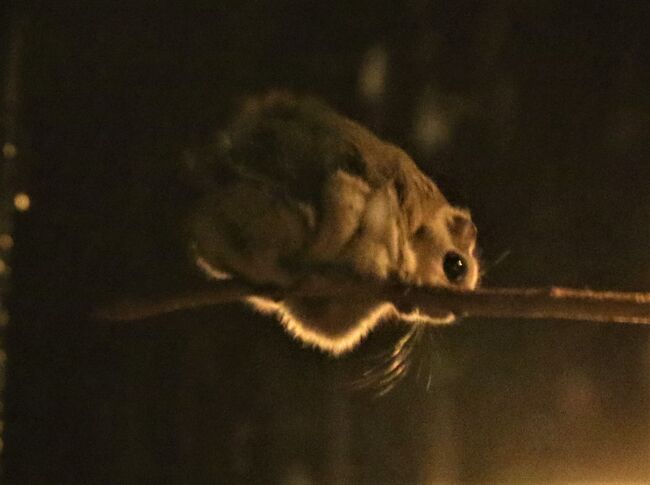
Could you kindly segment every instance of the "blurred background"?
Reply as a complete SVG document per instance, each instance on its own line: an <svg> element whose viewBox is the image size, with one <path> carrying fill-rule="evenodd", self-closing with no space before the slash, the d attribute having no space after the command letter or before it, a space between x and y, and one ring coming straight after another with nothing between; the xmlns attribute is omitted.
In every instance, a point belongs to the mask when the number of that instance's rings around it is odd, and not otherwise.
<svg viewBox="0 0 650 485"><path fill-rule="evenodd" d="M3 151L0 218L2 262L3 330L3 471L7 483L358 484L498 483L650 483L650 328L577 322L465 321L454 327L429 331L414 351L410 373L384 396L381 375L389 351L406 329L388 323L351 354L337 360L300 346L274 322L238 304L190 311L134 323L105 323L88 318L89 311L118 296L159 294L204 284L189 268L179 224L189 200L179 166L182 150L220 128L242 97L276 87L316 95L405 148L456 202L473 209L486 271L484 286L571 286L598 289L650 291L650 38L650 6L647 2L589 1L292 1L209 0L117 2L112 1L5 2L2 7ZM353 385L369 371L377 376L364 388Z"/></svg>

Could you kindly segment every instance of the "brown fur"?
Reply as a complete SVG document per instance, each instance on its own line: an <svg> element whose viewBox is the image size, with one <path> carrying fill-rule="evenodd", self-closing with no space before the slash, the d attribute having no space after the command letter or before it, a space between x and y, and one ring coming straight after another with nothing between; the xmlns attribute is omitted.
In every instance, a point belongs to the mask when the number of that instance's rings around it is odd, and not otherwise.
<svg viewBox="0 0 650 485"><path fill-rule="evenodd" d="M201 198L188 222L202 269L222 278L224 272L253 283L290 287L294 285L337 285L350 274L363 278L396 279L412 285L453 286L444 274L442 262L449 250L458 253L467 263L467 276L454 286L474 288L478 282L479 264L474 255L476 231L468 211L451 206L436 186L401 149L381 140L360 125L339 115L316 100L275 93L249 101L232 124L216 155L201 162L211 164L215 179L213 188ZM350 304L342 298L335 301L297 298L279 302L255 297L248 302L261 311L276 314L288 330L302 341L336 354L352 349L380 320L391 317L449 323L452 315L422 316L417 313L401 314L390 304L379 300ZM326 276L318 270L324 267L341 269L338 277Z"/></svg>

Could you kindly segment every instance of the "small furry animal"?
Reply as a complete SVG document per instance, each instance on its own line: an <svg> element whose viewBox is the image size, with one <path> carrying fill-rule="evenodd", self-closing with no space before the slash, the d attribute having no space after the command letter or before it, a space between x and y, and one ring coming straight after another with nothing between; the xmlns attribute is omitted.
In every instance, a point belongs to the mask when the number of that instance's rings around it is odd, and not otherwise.
<svg viewBox="0 0 650 485"><path fill-rule="evenodd" d="M319 100L282 93L249 99L228 127L212 143L192 153L187 161L207 177L205 191L193 208L187 222L196 265L212 278L237 278L253 284L290 288L302 285L336 285L356 278L393 279L407 284L474 289L479 279L479 264L475 255L476 229L467 210L451 206L438 188L400 148L381 140L359 124L340 115ZM345 298L289 298L279 301L258 297L247 299L259 311L275 314L290 333L302 341L336 355L354 348L380 320L392 317L414 321L425 320L448 324L454 317L446 313L427 317L415 311L404 313L383 300L345 302Z"/></svg>

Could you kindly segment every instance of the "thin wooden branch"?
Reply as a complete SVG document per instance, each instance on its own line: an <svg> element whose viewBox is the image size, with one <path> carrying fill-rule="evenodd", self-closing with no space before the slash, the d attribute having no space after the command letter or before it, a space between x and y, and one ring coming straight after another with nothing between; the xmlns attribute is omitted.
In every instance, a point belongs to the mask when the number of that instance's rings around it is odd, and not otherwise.
<svg viewBox="0 0 650 485"><path fill-rule="evenodd" d="M548 289L538 288L534 289L486 288L470 292L460 292L456 291L416 289L407 296L408 304L418 307L425 313L429 310L443 308L447 309L459 317L542 319L555 319L602 322L642 324L650 324L650 293L598 291L553 287Z"/></svg>
<svg viewBox="0 0 650 485"><path fill-rule="evenodd" d="M380 299L393 302L398 308L418 308L422 313L436 315L446 310L460 317L487 318L553 319L599 322L650 324L650 293L598 291L554 287L546 289L540 288L482 288L472 291L466 291L438 288L407 287L369 282L356 282L348 286L329 289L297 289L290 292L291 296L318 297L343 297L347 299ZM95 316L102 319L121 321L139 320L173 312L217 305L242 300L251 296L263 296L278 300L290 295L279 290L259 290L231 280L213 284L213 288L198 292L152 300L127 300L98 311Z"/></svg>

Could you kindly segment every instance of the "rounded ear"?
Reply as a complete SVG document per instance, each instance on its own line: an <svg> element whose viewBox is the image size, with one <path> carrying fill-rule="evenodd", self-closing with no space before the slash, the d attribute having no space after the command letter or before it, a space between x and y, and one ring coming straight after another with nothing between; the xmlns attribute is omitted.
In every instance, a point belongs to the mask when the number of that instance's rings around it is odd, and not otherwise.
<svg viewBox="0 0 650 485"><path fill-rule="evenodd" d="M477 236L477 229L471 219L470 212L452 207L452 212L449 217L448 223L448 227L455 243L459 248L470 252L475 244Z"/></svg>

